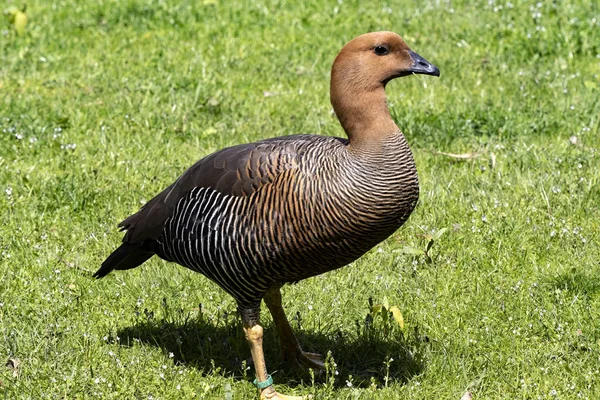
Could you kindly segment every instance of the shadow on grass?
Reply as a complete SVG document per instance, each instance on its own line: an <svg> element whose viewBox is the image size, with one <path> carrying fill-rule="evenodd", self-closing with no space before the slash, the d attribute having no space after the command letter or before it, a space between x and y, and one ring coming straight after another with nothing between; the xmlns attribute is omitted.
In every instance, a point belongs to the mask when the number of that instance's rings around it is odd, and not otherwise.
<svg viewBox="0 0 600 400"><path fill-rule="evenodd" d="M218 318L208 319L200 318L176 320L146 318L132 326L121 329L117 332L122 346L132 346L137 343L159 347L166 354L173 353L173 361L177 364L186 364L207 373L215 373L233 377L237 379L253 379L253 369L248 370L245 378L243 374L243 360L250 361L250 352L242 331L237 315L232 313ZM345 385L349 375L352 375L353 384L360 387L369 386L373 378L378 385L383 384L387 375L390 383L396 382L405 383L423 370L424 365L418 350L422 344L417 340L405 339L401 333L396 334L394 339L389 338L385 339L375 332L365 333L349 338L340 332L329 334L307 332L296 328L296 334L305 351L317 352L325 354L330 350L340 373L336 377L336 384L340 386ZM274 327L268 325L265 330L264 347L266 361L270 372L276 374L278 383L284 383L292 386L311 380L310 375L305 371L294 370L288 364L281 361L279 355L279 344ZM325 380L325 373L316 373L315 381ZM392 358L388 369L385 362Z"/></svg>
<svg viewBox="0 0 600 400"><path fill-rule="evenodd" d="M562 290L566 290L573 293L582 294L592 297L600 293L600 275L597 273L589 271L583 271L573 268L550 280L551 286Z"/></svg>

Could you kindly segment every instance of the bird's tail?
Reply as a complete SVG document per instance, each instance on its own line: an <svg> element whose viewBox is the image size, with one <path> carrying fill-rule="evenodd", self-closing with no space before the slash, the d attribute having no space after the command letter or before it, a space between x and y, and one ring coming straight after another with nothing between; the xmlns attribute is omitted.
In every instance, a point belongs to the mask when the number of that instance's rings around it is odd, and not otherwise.
<svg viewBox="0 0 600 400"><path fill-rule="evenodd" d="M143 263L155 254L155 252L151 251L143 244L136 244L124 243L119 247L102 263L101 268L92 276L99 279L105 276L114 270L125 270L137 267Z"/></svg>

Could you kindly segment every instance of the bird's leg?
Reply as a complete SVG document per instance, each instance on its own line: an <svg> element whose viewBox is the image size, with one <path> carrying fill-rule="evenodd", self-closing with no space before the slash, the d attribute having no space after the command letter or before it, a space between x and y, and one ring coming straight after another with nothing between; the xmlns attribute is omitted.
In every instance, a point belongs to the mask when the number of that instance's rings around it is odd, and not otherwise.
<svg viewBox="0 0 600 400"><path fill-rule="evenodd" d="M288 396L278 393L274 388L272 384L272 378L268 375L265 362L262 343L263 339L263 328L259 323L259 311L255 310L240 309L243 322L245 335L249 345L255 369L256 379L255 383L260 391L260 399L277 400L302 400L304 397L292 396Z"/></svg>
<svg viewBox="0 0 600 400"><path fill-rule="evenodd" d="M268 290L264 296L264 300L271 313L279 335L281 346L281 354L283 359L297 366L302 366L314 369L325 369L323 356L319 354L304 352L301 347L289 323L282 305L282 298L279 288L275 287Z"/></svg>

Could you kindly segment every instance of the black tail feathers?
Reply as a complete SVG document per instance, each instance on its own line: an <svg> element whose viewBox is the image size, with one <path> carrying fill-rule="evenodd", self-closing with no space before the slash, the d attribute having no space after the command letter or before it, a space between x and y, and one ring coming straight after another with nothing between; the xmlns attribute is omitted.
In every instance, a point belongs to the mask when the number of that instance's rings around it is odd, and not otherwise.
<svg viewBox="0 0 600 400"><path fill-rule="evenodd" d="M105 276L114 270L125 270L137 267L154 255L155 253L142 243L132 244L124 243L119 247L102 263L101 268L92 276L99 279Z"/></svg>

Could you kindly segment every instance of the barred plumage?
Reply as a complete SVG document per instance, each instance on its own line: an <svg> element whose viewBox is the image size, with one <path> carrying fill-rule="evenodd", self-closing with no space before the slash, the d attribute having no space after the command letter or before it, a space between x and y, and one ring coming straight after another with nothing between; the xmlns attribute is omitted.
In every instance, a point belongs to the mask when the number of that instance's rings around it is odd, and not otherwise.
<svg viewBox="0 0 600 400"><path fill-rule="evenodd" d="M417 172L412 155L405 138L390 117L385 102L384 86L391 79L413 73L439 75L438 69L410 50L399 36L390 32L380 32L361 36L345 45L333 64L331 82L331 102L349 139L304 135L287 136L223 149L197 162L175 182L120 225L127 232L120 247L107 258L95 275L100 278L113 270L135 268L154 254L203 274L227 291L237 302L254 360L258 381L268 380L262 352L262 329L259 324L260 302L264 299L273 315L281 340L284 356L294 362L313 367L323 367L322 359L316 355L302 352L282 309L279 288L286 283L294 282L341 267L353 261L390 235L404 223L416 205L419 192ZM261 391L261 398L283 398L270 385Z"/></svg>
<svg viewBox="0 0 600 400"><path fill-rule="evenodd" d="M249 196L231 196L207 187L196 187L178 201L172 214L167 220L162 234L157 240L160 257L180 264L205 275L220 285L244 307L257 307L265 291L274 285L297 281L343 266L356 259L396 230L406 219L415 206L418 196L418 180L413 159L402 134L398 132L382 149L382 153L356 156L347 151L347 143L336 139L308 135L279 138L257 143L257 148L264 144L271 146L275 142L293 143L296 154L293 167L276 177ZM378 160L378 165L370 168L360 168L364 157Z"/></svg>

